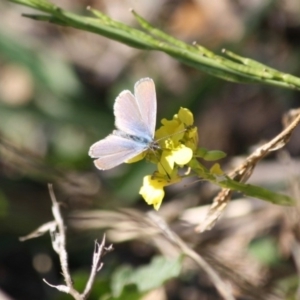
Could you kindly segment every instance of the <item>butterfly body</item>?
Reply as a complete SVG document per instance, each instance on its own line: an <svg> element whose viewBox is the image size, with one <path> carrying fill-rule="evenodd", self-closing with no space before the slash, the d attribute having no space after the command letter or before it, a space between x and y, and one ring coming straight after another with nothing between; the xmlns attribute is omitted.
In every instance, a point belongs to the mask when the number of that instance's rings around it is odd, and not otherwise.
<svg viewBox="0 0 300 300"><path fill-rule="evenodd" d="M120 93L116 100L114 105L115 125L117 129L105 138L92 145L88 154L93 158L97 158L94 162L97 168L104 170L110 169L126 161L131 159L149 149L154 149L158 146L154 140L154 136L156 120L156 96L154 83L152 79L148 78L143 78L136 83L134 89L134 96L130 91L126 90Z"/></svg>
<svg viewBox="0 0 300 300"><path fill-rule="evenodd" d="M132 140L136 142L141 144L142 145L146 146L147 149L147 145L153 142L153 139L148 137L149 136L138 136L126 133L122 131L118 130L114 130L113 133L113 135L116 135L127 139Z"/></svg>

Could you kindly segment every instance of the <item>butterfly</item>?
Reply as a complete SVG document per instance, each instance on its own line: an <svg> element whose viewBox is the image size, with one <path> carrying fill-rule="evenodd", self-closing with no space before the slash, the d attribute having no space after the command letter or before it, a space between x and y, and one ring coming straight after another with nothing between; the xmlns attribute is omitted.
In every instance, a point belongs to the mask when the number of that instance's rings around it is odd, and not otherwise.
<svg viewBox="0 0 300 300"><path fill-rule="evenodd" d="M95 166L101 170L107 170L113 168L126 161L136 156L149 149L154 149L158 146L154 140L155 127L156 123L156 111L157 109L155 85L151 78L144 78L136 82L134 88L134 96L129 90L125 90L120 93L116 99L114 105L115 125L116 129L109 135L105 138L95 143L90 147L89 154L92 158L96 158L94 161Z"/></svg>

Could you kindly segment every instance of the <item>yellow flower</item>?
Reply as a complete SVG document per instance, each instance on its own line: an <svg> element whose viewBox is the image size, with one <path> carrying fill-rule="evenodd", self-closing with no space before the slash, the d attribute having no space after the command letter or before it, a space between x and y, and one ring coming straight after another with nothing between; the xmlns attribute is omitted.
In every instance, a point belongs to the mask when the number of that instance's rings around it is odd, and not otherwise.
<svg viewBox="0 0 300 300"><path fill-rule="evenodd" d="M161 123L163 124L155 133L155 139L157 140L161 147L164 147L164 141L166 141L166 139L170 138L174 141L177 142L183 138L185 129L184 124L180 122L177 120L172 120L162 119Z"/></svg>
<svg viewBox="0 0 300 300"><path fill-rule="evenodd" d="M197 149L198 139L197 128L192 126L194 121L192 113L188 109L184 108L180 108L178 114L174 115L173 120L168 120L164 119L161 121L162 125L156 132L155 136L162 150L158 164L158 171L162 174L166 175L170 174L176 165L182 167L187 164L191 160L193 156L193 152Z"/></svg>
<svg viewBox="0 0 300 300"><path fill-rule="evenodd" d="M193 155L193 151L189 148L182 144L177 145L172 147L172 143L170 141L169 146L169 147L164 149L162 152L161 156L160 161L157 166L158 168L159 173L167 175L171 173L174 168L176 163L179 166L183 166L185 165L192 159Z"/></svg>
<svg viewBox="0 0 300 300"><path fill-rule="evenodd" d="M140 193L149 205L153 205L156 210L158 210L161 204L165 194L164 187L178 182L182 179L178 173L178 169L188 164L193 157L194 152L197 148L198 140L197 128L193 126L194 119L192 114L187 108L180 108L178 114L175 114L171 120L164 119L161 121L162 125L155 133L155 139L160 148L147 152L147 159L154 163L156 163L158 172L156 172L151 176L144 176L143 185L140 190Z"/></svg>
<svg viewBox="0 0 300 300"><path fill-rule="evenodd" d="M144 158L153 163L157 164L157 171L152 175L145 176L143 180L143 185L139 192L148 204L154 206L154 209L158 210L161 204L165 194L164 187L181 181L181 177L178 173L179 168L189 164L197 150L198 142L198 135L197 128L193 126L194 120L193 115L187 108L180 108L177 115L176 113L171 120L162 119L161 123L162 125L155 133L155 140L158 146L147 150L135 157L127 161L127 163L135 162Z"/></svg>
<svg viewBox="0 0 300 300"><path fill-rule="evenodd" d="M176 175L171 179L167 179L159 174L156 173L152 176L149 175L144 177L143 181L143 185L140 190L139 193L144 199L148 205L153 205L155 210L159 209L165 194L164 189L164 187L180 181L181 179L180 177Z"/></svg>
<svg viewBox="0 0 300 300"><path fill-rule="evenodd" d="M173 168L175 163L182 166L188 163L192 157L193 151L197 148L198 142L197 128L192 126L194 121L192 112L185 108L180 108L178 114L174 115L172 120L162 119L161 121L162 125L155 133L155 140L163 151L158 151L151 149L146 150L132 159L126 161L126 163L133 163L143 159L146 156L148 160L154 163L158 163L158 167L160 170L165 167L167 169L161 174L169 173Z"/></svg>

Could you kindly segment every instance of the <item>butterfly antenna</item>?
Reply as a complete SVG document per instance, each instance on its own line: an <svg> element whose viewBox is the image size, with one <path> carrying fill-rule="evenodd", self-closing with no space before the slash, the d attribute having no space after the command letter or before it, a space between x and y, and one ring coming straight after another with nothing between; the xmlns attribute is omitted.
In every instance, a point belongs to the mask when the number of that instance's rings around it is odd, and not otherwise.
<svg viewBox="0 0 300 300"><path fill-rule="evenodd" d="M182 133L188 130L188 128L186 128L182 130L171 134L165 136L156 140L156 142L158 142L164 139L166 139L175 135L178 134Z"/></svg>
<svg viewBox="0 0 300 300"><path fill-rule="evenodd" d="M168 179L171 180L171 177L170 176L161 162L159 162L161 166L164 170L166 175L167 175Z"/></svg>

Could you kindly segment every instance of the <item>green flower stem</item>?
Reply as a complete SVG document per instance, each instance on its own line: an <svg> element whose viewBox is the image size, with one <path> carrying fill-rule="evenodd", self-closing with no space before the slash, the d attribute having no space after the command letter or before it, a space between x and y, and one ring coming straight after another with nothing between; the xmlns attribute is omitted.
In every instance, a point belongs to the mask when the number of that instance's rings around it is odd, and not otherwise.
<svg viewBox="0 0 300 300"><path fill-rule="evenodd" d="M9 0L9 1L36 9L47 15L24 15L35 20L52 22L59 25L68 26L95 33L120 42L135 48L161 51L166 53L185 64L225 80L243 83L259 83L292 89L300 89L300 78L292 75L283 73L251 59L244 58L224 49L225 57L217 55L204 47L196 44L190 45L178 40L173 37L154 27L134 11L132 13L145 31L139 30L114 20L102 13L92 8L88 8L95 17L88 17L80 16L62 9L51 3L45 0Z"/></svg>
<svg viewBox="0 0 300 300"><path fill-rule="evenodd" d="M238 191L248 196L257 198L270 202L274 204L282 205L286 205L290 206L295 204L295 200L290 197L289 196L273 192L267 189L257 186L249 184L245 184L240 182L235 181L227 177L226 176L226 180L219 183L220 186L224 188L229 188L229 189Z"/></svg>
<svg viewBox="0 0 300 300"><path fill-rule="evenodd" d="M295 200L290 197L286 195L279 194L271 191L264 188L249 184L246 184L232 180L227 176L225 174L220 176L213 174L195 159L194 159L188 164L191 168L199 177L209 181L214 184L218 185L222 188L224 188L241 192L246 195L252 197L258 198L275 204L282 205L286 205L290 206L295 204Z"/></svg>

